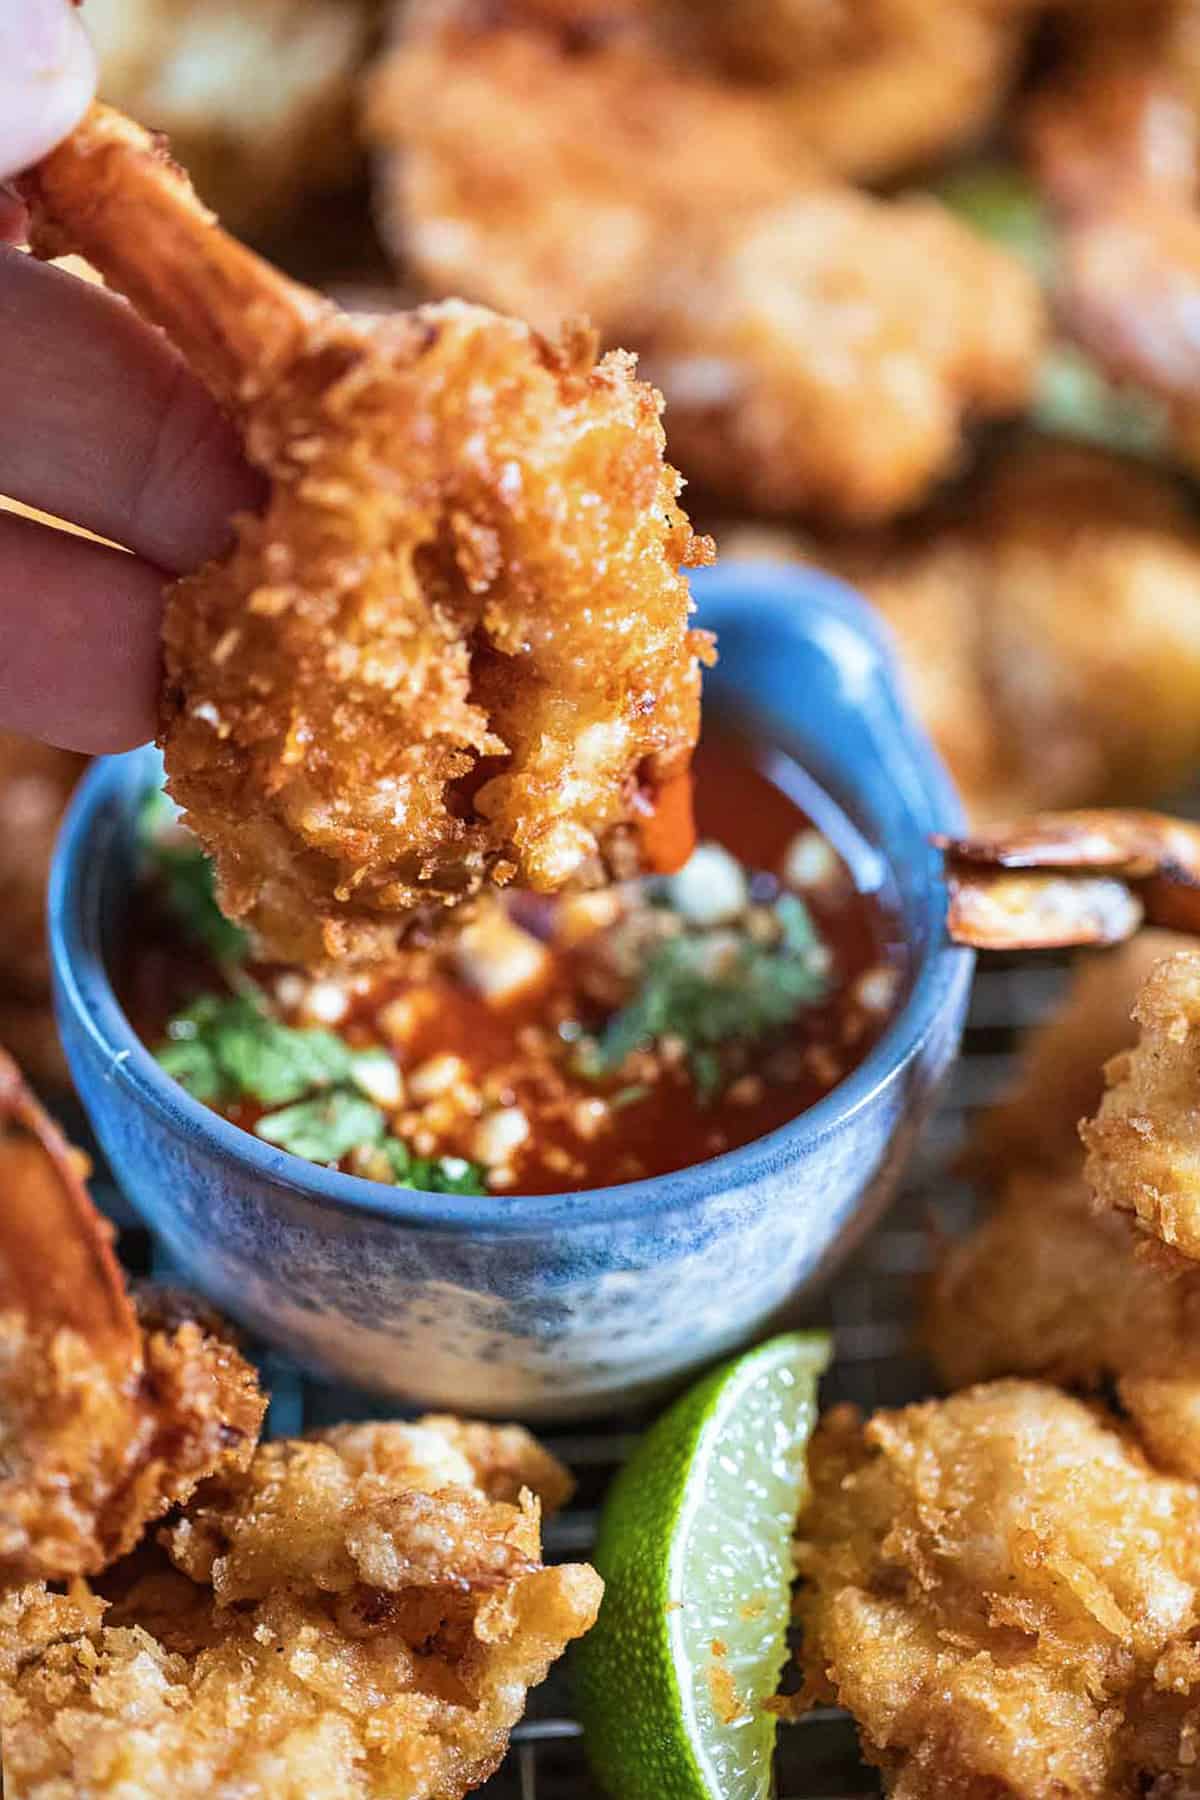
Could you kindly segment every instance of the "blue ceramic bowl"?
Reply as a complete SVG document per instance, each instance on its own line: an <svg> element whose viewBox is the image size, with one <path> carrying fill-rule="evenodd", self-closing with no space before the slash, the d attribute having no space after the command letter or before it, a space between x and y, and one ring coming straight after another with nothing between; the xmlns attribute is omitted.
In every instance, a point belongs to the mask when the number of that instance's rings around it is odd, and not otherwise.
<svg viewBox="0 0 1200 1800"><path fill-rule="evenodd" d="M582 1415L643 1398L754 1336L803 1288L824 1276L876 1220L889 1197L960 1036L972 959L944 942L944 895L928 834L957 826L960 809L941 767L899 697L891 650L866 607L840 584L812 573L766 565L731 565L695 580L700 622L720 634L721 659L705 694L789 749L890 861L914 964L906 1000L881 1041L845 1081L813 1109L757 1142L678 1173L595 1192L485 1199L404 1192L308 1164L243 1132L193 1100L163 1072L132 1031L107 973L129 911L138 801L159 768L152 750L101 760L83 782L62 831L49 894L59 1024L77 1087L112 1169L182 1272L202 1292L266 1340L341 1378L412 1401L474 1413L546 1418Z"/></svg>

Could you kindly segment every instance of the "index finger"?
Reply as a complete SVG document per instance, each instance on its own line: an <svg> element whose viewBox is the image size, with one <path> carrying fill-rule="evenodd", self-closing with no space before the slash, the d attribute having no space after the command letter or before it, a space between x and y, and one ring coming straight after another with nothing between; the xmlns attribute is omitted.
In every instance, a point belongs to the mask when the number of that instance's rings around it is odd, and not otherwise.
<svg viewBox="0 0 1200 1800"><path fill-rule="evenodd" d="M0 389L5 401L4 429L0 432L0 492L121 544L170 573L185 573L227 548L233 513L258 505L262 485L245 464L234 428L164 336L108 291L10 248L0 247Z"/></svg>

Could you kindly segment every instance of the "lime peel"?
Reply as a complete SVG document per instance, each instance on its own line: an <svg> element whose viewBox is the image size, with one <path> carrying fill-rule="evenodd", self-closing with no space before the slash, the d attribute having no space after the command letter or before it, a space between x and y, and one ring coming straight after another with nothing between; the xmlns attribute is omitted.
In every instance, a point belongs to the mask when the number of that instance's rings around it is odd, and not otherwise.
<svg viewBox="0 0 1200 1800"><path fill-rule="evenodd" d="M824 1335L799 1333L778 1337L710 1374L685 1394L648 1432L615 1482L604 1509L595 1558L607 1588L598 1624L576 1652L576 1681L589 1754L600 1780L621 1800L762 1800L769 1793L776 1720L762 1705L777 1689L790 1610L791 1542L805 1487L805 1451L816 1412L816 1385L831 1350Z"/></svg>

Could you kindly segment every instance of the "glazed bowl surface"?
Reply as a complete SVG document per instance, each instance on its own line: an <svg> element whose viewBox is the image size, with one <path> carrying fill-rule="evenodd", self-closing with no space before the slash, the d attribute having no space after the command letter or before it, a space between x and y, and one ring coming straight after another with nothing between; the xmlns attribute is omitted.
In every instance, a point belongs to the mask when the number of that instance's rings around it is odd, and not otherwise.
<svg viewBox="0 0 1200 1800"><path fill-rule="evenodd" d="M695 579L699 623L719 633L721 661L707 679L706 701L799 761L889 864L910 954L910 977L897 1015L862 1063L823 1100L782 1128L744 1147L671 1175L583 1193L478 1198L402 1191L307 1163L248 1134L194 1100L161 1070L128 1021L111 982L135 885L137 808L162 767L151 748L99 761L83 781L63 827L51 881L50 914L58 1019L72 1073L99 1143L114 1173L184 1279L266 1341L316 1369L414 1404L533 1419L581 1417L645 1400L770 1327L845 1256L877 1220L891 1195L961 1036L972 958L944 940L945 896L929 834L959 825L959 806L942 768L899 694L893 651L867 607L840 583L806 570L735 562Z"/></svg>

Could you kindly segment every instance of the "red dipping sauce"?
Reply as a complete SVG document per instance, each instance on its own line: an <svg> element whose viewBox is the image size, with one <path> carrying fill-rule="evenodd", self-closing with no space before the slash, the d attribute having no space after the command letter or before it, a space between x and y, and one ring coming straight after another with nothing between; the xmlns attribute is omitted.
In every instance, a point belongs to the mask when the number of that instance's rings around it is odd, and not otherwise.
<svg viewBox="0 0 1200 1800"><path fill-rule="evenodd" d="M484 914L462 937L400 971L342 985L251 962L238 970L284 1025L333 1031L356 1052L368 1052L363 1090L385 1115L387 1134L418 1158L470 1164L482 1188L497 1195L597 1188L674 1171L762 1137L820 1100L861 1062L892 1018L906 985L906 957L885 863L798 765L773 748L722 729L707 736L696 755L696 814L703 849L680 878L546 903L522 895ZM201 991L228 991L228 978L215 961L201 962L152 880L143 891L122 988L136 1030L153 1049L168 1036L171 1019ZM243 1092L216 1102L227 1117L274 1140L271 1107ZM363 1144L334 1159L347 1171L387 1179L378 1148ZM637 1038L638 1022L656 1028Z"/></svg>

